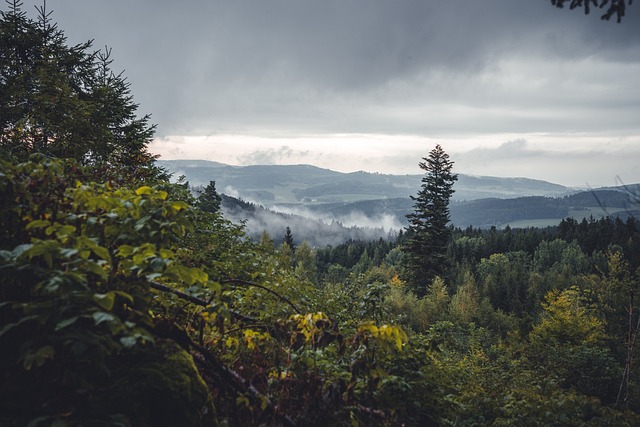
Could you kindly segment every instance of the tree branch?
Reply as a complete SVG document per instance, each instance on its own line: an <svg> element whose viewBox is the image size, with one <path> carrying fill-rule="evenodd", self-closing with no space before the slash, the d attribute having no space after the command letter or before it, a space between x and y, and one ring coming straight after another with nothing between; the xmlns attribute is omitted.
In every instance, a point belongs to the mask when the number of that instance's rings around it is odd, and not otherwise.
<svg viewBox="0 0 640 427"><path fill-rule="evenodd" d="M293 427L297 424L289 417L280 413L277 406L266 396L259 391L238 373L221 363L216 356L211 353L208 349L191 341L192 348L195 349L200 357L194 357L198 365L208 373L214 375L218 379L217 383L224 385L231 388L237 393L248 394L252 397L254 402L259 402L260 405L264 405L264 412L280 420L284 426Z"/></svg>
<svg viewBox="0 0 640 427"><path fill-rule="evenodd" d="M276 296L282 301L286 303L298 314L302 313L290 300L276 292L262 285L252 282L244 280L238 279L225 279L220 281L221 284L231 283L249 286L256 287L264 290Z"/></svg>
<svg viewBox="0 0 640 427"><path fill-rule="evenodd" d="M159 283L154 281L149 281L150 287L159 291L173 294L184 300L203 307L206 307L210 305L210 302L165 285ZM229 310L230 314L235 318L242 321L255 323L259 321L258 319L244 315L232 310Z"/></svg>

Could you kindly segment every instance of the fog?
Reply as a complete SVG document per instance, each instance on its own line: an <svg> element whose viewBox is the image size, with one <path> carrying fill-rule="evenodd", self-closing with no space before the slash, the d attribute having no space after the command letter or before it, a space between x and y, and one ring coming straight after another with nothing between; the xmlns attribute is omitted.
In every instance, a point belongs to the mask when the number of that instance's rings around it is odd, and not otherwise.
<svg viewBox="0 0 640 427"><path fill-rule="evenodd" d="M389 215L377 218L370 218L363 214L355 212L351 215L333 219L323 215L319 215L307 209L280 208L277 212L252 203L249 209L238 206L236 201L231 200L227 197L223 197L222 212L226 218L236 223L244 222L247 235L253 240L257 241L266 230L276 245L281 243L287 227L291 229L295 244L306 241L313 247L335 246L349 240L361 240L394 239L402 226L396 219Z"/></svg>

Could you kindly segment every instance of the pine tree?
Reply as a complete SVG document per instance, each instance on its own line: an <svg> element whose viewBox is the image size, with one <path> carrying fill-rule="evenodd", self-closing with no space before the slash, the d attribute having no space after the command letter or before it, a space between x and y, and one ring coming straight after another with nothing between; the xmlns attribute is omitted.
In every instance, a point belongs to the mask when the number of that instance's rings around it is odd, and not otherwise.
<svg viewBox="0 0 640 427"><path fill-rule="evenodd" d="M293 236L291 230L289 226L287 226L283 240L283 244L285 244L292 250L290 251L295 251L295 248Z"/></svg>
<svg viewBox="0 0 640 427"><path fill-rule="evenodd" d="M417 195L410 198L414 201L414 212L406 216L409 222L407 229L408 238L402 247L406 255L404 259L404 279L411 284L419 295L424 295L428 287L436 276L442 276L446 271L446 252L451 230L448 226L450 220L449 201L454 191L453 184L457 179L457 175L452 173L453 163L438 144L418 166L426 172L422 180L421 188Z"/></svg>
<svg viewBox="0 0 640 427"><path fill-rule="evenodd" d="M215 181L211 181L205 188L203 192L198 196L196 206L203 211L211 213L215 213L219 211L221 206L221 196L217 193L215 185Z"/></svg>

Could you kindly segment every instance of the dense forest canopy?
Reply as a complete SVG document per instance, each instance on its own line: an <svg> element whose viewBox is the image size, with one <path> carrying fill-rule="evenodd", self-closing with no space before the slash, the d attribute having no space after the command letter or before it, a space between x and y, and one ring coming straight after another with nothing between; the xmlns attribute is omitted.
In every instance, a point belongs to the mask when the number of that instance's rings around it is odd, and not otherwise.
<svg viewBox="0 0 640 427"><path fill-rule="evenodd" d="M36 21L27 18L18 1L11 1L0 15L0 117L2 122L0 180L0 425L58 426L369 425L495 425L640 425L640 368L635 360L639 307L637 301L640 236L636 219L564 220L555 227L519 229L455 229L447 225L446 204L454 174L441 146L432 152L448 176L435 181L426 167L425 192L416 189L416 216L431 217L421 210L437 206L437 229L425 228L424 243L437 234L436 259L447 264L418 289L404 278L413 279L418 258L406 262L418 229L402 231L395 239L352 240L333 246L315 248L304 241L294 243L296 229L285 228L282 235L247 239L243 226L223 218L213 180L196 199L187 182L170 183L145 149L154 128L139 117L125 81L108 70L108 55L88 53L89 44L69 48L43 6Z"/></svg>

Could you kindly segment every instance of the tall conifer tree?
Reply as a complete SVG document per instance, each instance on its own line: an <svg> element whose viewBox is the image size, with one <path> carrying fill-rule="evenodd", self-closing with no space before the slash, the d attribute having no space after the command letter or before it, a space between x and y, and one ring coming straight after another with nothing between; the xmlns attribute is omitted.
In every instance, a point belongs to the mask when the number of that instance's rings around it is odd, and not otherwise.
<svg viewBox="0 0 640 427"><path fill-rule="evenodd" d="M15 0L8 3L8 11L0 10L0 157L14 161L25 161L32 153L41 153L50 157L73 158L81 163L99 168L118 168L118 178L126 176L143 177L158 172L152 167L155 157L146 149L155 132L155 126L150 124L148 115L137 117L138 104L133 101L129 84L122 75L113 73L110 68L111 61L109 48L102 52L91 52L91 41L69 47L65 34L51 20L51 12L46 9L46 1L38 10L38 19L31 19L21 10L22 2Z"/></svg>
<svg viewBox="0 0 640 427"><path fill-rule="evenodd" d="M452 173L453 163L438 144L423 161L419 163L419 167L426 172L422 180L421 188L417 195L410 198L414 201L414 212L407 215L409 223L407 230L408 238L403 247L405 254L404 277L411 284L419 295L424 295L428 287L436 276L443 275L446 271L446 251L450 235L448 224L450 220L449 203L451 197L454 192L453 185L457 178L457 174Z"/></svg>

